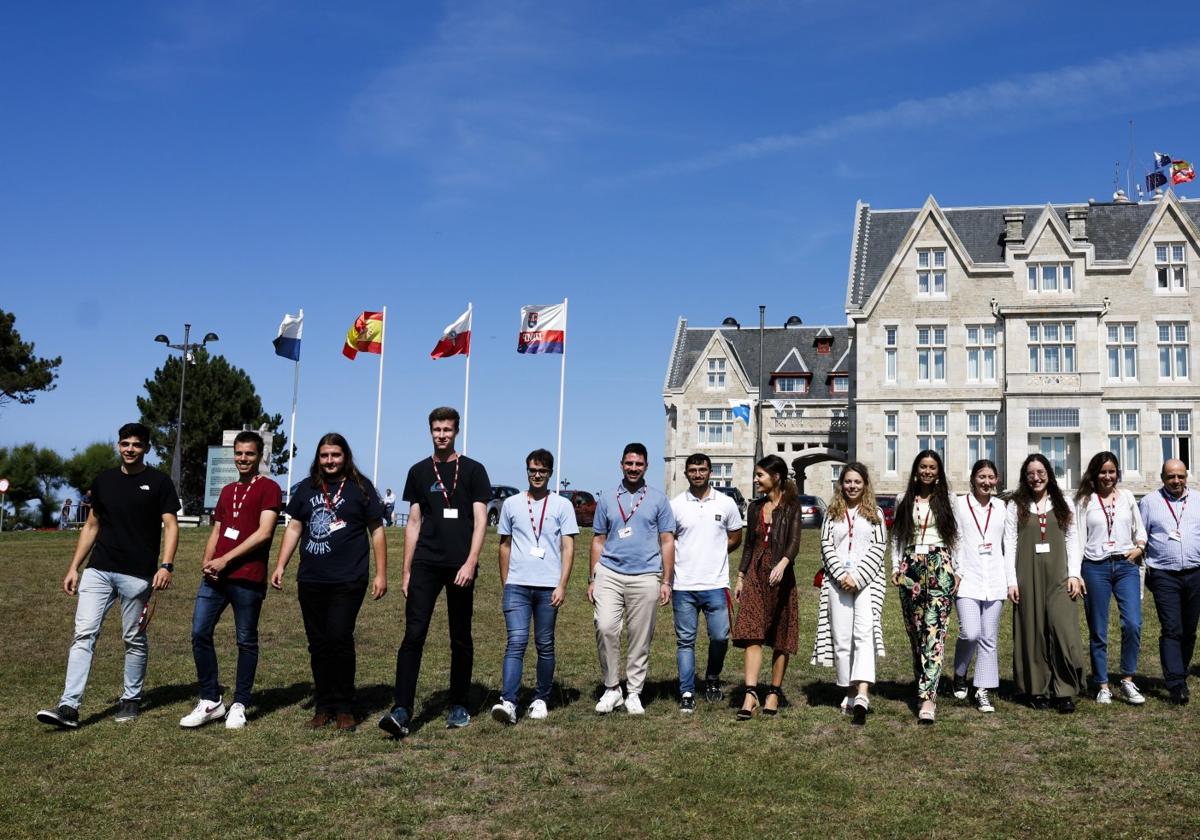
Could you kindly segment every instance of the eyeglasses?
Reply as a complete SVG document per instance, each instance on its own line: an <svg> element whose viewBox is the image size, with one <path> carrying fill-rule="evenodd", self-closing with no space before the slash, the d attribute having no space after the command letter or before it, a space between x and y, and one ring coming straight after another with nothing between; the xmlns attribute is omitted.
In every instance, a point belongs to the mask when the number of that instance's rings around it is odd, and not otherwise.
<svg viewBox="0 0 1200 840"><path fill-rule="evenodd" d="M539 468L527 468L528 474L537 476L544 475L549 475L551 471L549 469Z"/></svg>

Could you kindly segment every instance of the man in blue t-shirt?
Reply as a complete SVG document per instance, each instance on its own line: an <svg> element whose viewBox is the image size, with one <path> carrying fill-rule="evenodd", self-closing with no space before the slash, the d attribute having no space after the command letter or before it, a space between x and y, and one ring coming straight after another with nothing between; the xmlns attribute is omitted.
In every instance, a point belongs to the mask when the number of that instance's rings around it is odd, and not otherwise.
<svg viewBox="0 0 1200 840"><path fill-rule="evenodd" d="M501 699L492 709L493 719L511 725L517 722L516 700L532 621L537 652L536 692L527 714L532 719L545 719L555 666L554 633L557 611L563 602L572 564L575 535L579 533L573 506L568 499L547 489L554 463L553 455L545 449L536 449L527 456L528 490L505 499L498 520L500 574L503 587L503 610L507 631L507 646L504 658Z"/></svg>
<svg viewBox="0 0 1200 840"><path fill-rule="evenodd" d="M662 491L645 486L644 478L648 455L643 443L630 443L624 449L621 462L623 480L615 489L599 493L593 524L588 597L594 608L597 644L605 690L596 706L596 713L605 714L623 706L629 714L644 714L640 698L647 672L657 606L670 602L674 559L674 534L676 525L669 501ZM626 669L627 695L623 697L619 683L621 630L626 623L628 628Z"/></svg>

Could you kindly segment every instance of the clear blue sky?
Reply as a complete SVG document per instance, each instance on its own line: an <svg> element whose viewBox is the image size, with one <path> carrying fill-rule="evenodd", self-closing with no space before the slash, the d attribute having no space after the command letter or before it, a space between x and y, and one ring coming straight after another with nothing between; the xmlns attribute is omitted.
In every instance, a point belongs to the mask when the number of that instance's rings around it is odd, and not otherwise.
<svg viewBox="0 0 1200 840"><path fill-rule="evenodd" d="M932 192L944 206L1105 199L1112 193L1115 161L1129 162L1128 119L1136 120L1137 179L1155 150L1200 159L1200 49L1186 21L1122 4L1005 2L849 4L775 1L592 3L487 1L456 3L139 2L10 5L0 28L0 302L41 355L63 356L58 390L0 413L0 446L33 440L64 452L105 437L136 414L135 396L165 354L154 334L180 339L183 321L222 337L215 349L249 372L271 412L290 410L291 368L269 346L283 312L307 312L298 440L306 464L317 435L329 429L346 433L364 465L372 460L377 360L339 355L345 330L360 310L389 306L381 485L400 489L407 466L430 450L424 417L432 405L462 403L463 361L427 358L441 330L472 301L476 310L469 448L499 483L519 483L525 451L555 442L558 357L519 358L515 352L519 305L571 298L564 477L589 490L616 480L622 443L643 439L658 462L664 439L661 387L676 317L711 326L730 314L754 324L760 302L774 325L797 313L808 323L840 323L854 201L885 207L916 207Z"/></svg>

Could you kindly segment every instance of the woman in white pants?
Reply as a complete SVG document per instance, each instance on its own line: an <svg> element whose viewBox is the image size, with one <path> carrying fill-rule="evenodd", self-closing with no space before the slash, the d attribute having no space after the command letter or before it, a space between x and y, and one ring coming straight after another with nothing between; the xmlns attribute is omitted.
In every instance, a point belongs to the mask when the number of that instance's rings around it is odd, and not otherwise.
<svg viewBox="0 0 1200 840"><path fill-rule="evenodd" d="M1007 590L1002 546L1006 517L1006 503L992 495L998 480L997 468L991 460L981 459L973 465L970 481L971 492L955 500L955 512L960 536L954 555L962 579L956 594L956 606L959 618L959 633L956 645L953 690L956 699L965 700L969 695L967 675L971 660L975 659L974 682L976 707L982 712L994 712L990 691L999 687L997 646L1000 617Z"/></svg>
<svg viewBox="0 0 1200 840"><path fill-rule="evenodd" d="M875 658L884 656L881 616L885 590L883 561L887 540L883 514L877 507L866 466L851 462L844 467L822 525L821 546L824 579L822 585L812 663L835 667L837 686L847 689L841 704L842 714L851 714L853 724L864 725L869 707L868 689L875 681Z"/></svg>

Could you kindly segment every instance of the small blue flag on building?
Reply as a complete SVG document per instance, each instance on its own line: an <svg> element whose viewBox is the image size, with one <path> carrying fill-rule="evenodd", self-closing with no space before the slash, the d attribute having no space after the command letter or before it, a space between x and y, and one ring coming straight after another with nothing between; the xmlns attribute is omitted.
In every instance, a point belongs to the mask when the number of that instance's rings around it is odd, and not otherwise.
<svg viewBox="0 0 1200 840"><path fill-rule="evenodd" d="M303 310L300 310L300 314L296 316L285 314L277 335L273 342L276 354L294 361L298 362L300 358L300 350L303 322Z"/></svg>
<svg viewBox="0 0 1200 840"><path fill-rule="evenodd" d="M750 422L751 407L749 403L730 400L733 417L740 419L748 426Z"/></svg>

